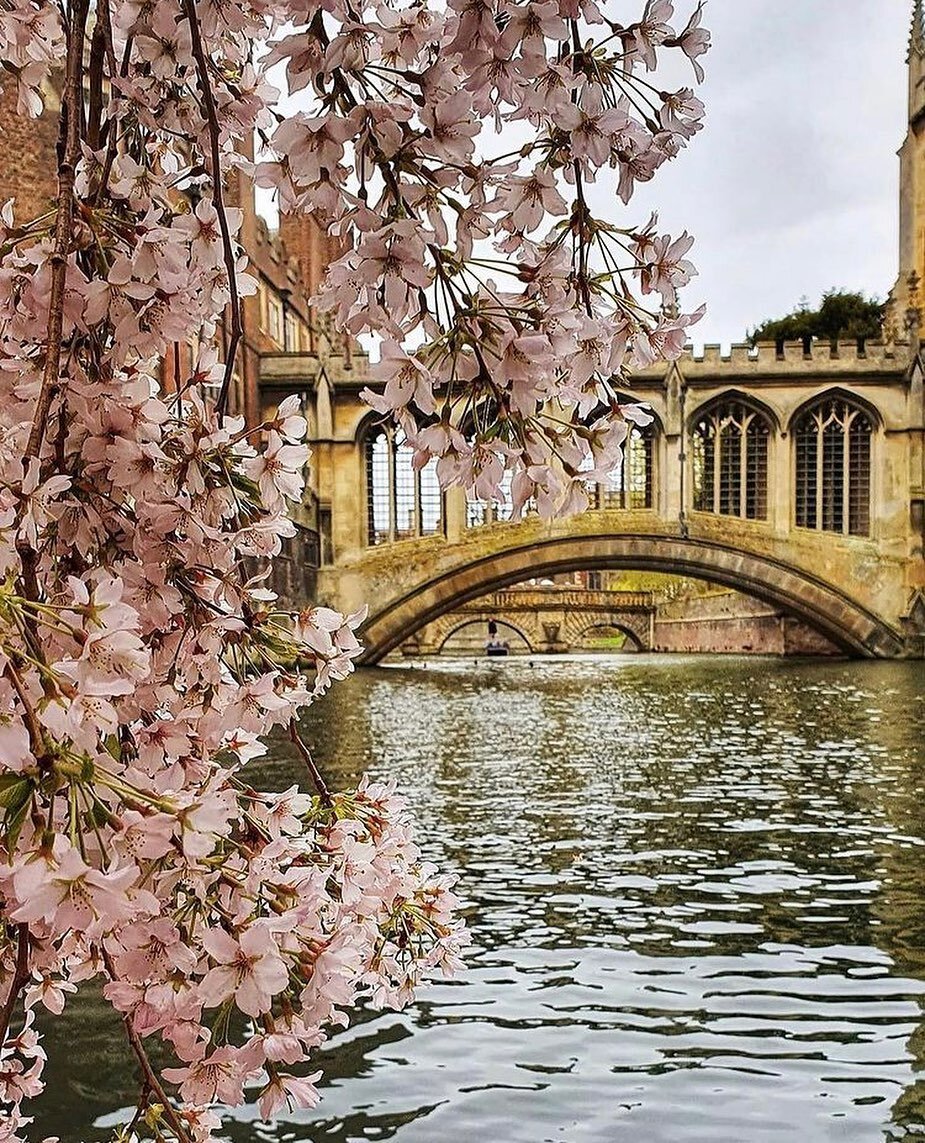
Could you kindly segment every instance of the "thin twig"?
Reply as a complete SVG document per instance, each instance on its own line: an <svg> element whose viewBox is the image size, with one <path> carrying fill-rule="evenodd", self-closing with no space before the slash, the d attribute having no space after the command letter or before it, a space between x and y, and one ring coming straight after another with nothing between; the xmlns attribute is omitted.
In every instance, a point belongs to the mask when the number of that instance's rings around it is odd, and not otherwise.
<svg viewBox="0 0 925 1143"><path fill-rule="evenodd" d="M17 926L18 936L18 943L16 963L10 989L0 1014L0 1047L4 1044L12 1017L19 995L29 980L31 975L29 967L29 930L27 924L21 924Z"/></svg>
<svg viewBox="0 0 925 1143"><path fill-rule="evenodd" d="M165 1116L180 1143L192 1143L191 1137L181 1121L152 1066L141 1038L132 1025L131 1014L124 1013L122 1019L130 1045L141 1068L145 1085L157 1098L163 1107ZM102 958L107 972L114 983L118 978L111 957L106 950L102 949Z"/></svg>
<svg viewBox="0 0 925 1143"><path fill-rule="evenodd" d="M190 29L192 53L196 62L198 78L209 132L212 192L213 204L218 217L222 240L224 262L229 284L231 317L231 329L224 365L224 375L216 406L219 416L223 415L228 401L237 348L242 335L241 304L236 281L236 258L228 224L223 192L218 115L209 75L209 64L204 50L198 17L196 11L196 0L184 0L183 6Z"/></svg>
<svg viewBox="0 0 925 1143"><path fill-rule="evenodd" d="M64 305L68 258L72 240L76 165L80 155L82 82L84 45L89 0L75 0L68 40L65 87L61 110L63 145L59 156L57 210L54 245L51 257L51 282L46 350L42 381L31 430L23 460L39 456L44 437L49 411L58 386L63 330Z"/></svg>
<svg viewBox="0 0 925 1143"><path fill-rule="evenodd" d="M290 736L291 740L298 750L308 770L314 785L323 804L329 808L333 805L333 798L317 766L309 749L299 734L295 719L290 719Z"/></svg>

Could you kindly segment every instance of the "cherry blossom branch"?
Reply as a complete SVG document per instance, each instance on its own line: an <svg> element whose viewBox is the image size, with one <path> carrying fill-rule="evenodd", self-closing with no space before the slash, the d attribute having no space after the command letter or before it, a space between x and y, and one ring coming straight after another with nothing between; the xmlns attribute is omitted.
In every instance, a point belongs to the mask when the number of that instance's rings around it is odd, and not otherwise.
<svg viewBox="0 0 925 1143"><path fill-rule="evenodd" d="M223 256L230 295L231 322L229 339L225 351L224 375L216 406L220 417L227 407L238 345L243 335L240 298L238 290L236 260L225 208L220 144L221 134L216 106L209 73L209 63L204 49L196 7L196 0L183 0L183 8L190 29L192 52L196 64L198 80L209 137L212 193L213 202L218 218L222 240Z"/></svg>
<svg viewBox="0 0 925 1143"><path fill-rule="evenodd" d="M298 750L309 772L310 776L322 803L329 808L333 805L333 799L324 779L316 764L310 751L299 734L296 722L292 719L289 726L291 740Z"/></svg>
<svg viewBox="0 0 925 1143"><path fill-rule="evenodd" d="M179 1117L170 1099L166 1093L151 1063L141 1038L133 1027L131 1013L122 1013L122 1020L129 1043L142 1071L144 1084L157 1098L163 1107L165 1116L176 1136L179 1143L192 1143L191 1137ZM104 947L101 951L103 961L111 981L116 982L118 977L110 954Z"/></svg>
<svg viewBox="0 0 925 1143"><path fill-rule="evenodd" d="M20 994L30 979L31 973L29 967L29 929L27 924L19 924L17 927L18 941L15 967L8 994L0 1013L0 1048L5 1043L13 1013Z"/></svg>
<svg viewBox="0 0 925 1143"><path fill-rule="evenodd" d="M75 0L67 35L66 77L62 106L62 146L58 169L57 213L53 252L51 256L51 284L44 369L32 426L25 452L25 458L38 457L41 448L51 404L58 387L63 332L64 304L68 260L72 239L76 166L80 154L82 85L85 32L90 0Z"/></svg>
<svg viewBox="0 0 925 1143"><path fill-rule="evenodd" d="M28 731L31 747L40 765L45 758L46 752L42 731L36 713L17 671L12 662L8 659L3 672L4 676L9 680L15 691L23 708L23 718Z"/></svg>

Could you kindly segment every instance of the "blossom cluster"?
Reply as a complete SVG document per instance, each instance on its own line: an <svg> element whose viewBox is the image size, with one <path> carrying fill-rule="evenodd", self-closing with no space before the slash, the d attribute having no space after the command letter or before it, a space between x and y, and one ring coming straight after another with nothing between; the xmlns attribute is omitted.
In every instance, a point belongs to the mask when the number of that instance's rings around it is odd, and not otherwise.
<svg viewBox="0 0 925 1143"><path fill-rule="evenodd" d="M376 339L383 347L369 404L400 422L420 468L436 457L442 484L478 488L479 498L503 500L510 484L515 517L529 501L549 516L585 507L588 479L605 479L620 462L626 415L618 391L624 369L678 356L700 311L680 313L678 292L695 274L687 255L693 239L660 234L656 216L637 228L594 216L595 202L628 199L701 130L704 107L690 86L666 90L655 81L661 54L674 50L703 78L700 58L710 45L699 4L682 27L673 25L675 0L648 0L638 21L620 24L595 0L449 0L445 10L421 0L400 6L332 1L310 16L297 6L304 25L274 44L268 61L286 67L289 94L299 93L299 109L265 135L267 155L257 166L257 182L278 192L283 208L310 211L344 237L345 251L330 268L320 301L342 330Z"/></svg>
<svg viewBox="0 0 925 1143"><path fill-rule="evenodd" d="M210 1139L219 1123L213 1105L236 1102L256 1082L263 1114L316 1100L311 1054L359 997L400 1007L427 973L454 970L465 941L450 884L418 853L401 799L380 785L329 792L299 734L299 712L354 666L362 614L344 617L321 605L287 611L268 586L266 567L295 528L288 514L303 496L307 425L294 396L258 425L228 413L245 295L255 287L236 237L242 216L224 197L237 170L276 190L284 208L308 211L344 243L320 298L346 335L380 339L379 389L368 399L400 421L422 464L436 456L441 479L492 496L508 481L517 506L532 498L547 513L578 507L587 474L613 469L634 408L619 404L621 368L678 352L693 317L676 312L677 291L690 277L689 240L595 219L589 187L609 171L624 201L698 130L703 109L690 88L664 93L652 81L662 50L677 49L695 68L708 43L698 10L677 30L671 0L650 0L636 23L615 23L594 0L452 0L448 5L340 0L63 0L7 0L0 21L2 83L16 85L20 110L36 114L52 89L60 112L56 197L47 212L24 219L13 202L0 210L0 1076L0 1141L21 1140L45 1064L35 1009L60 1013L82 982L100 977L143 1075L133 1135L186 1142ZM306 769L310 792L260 793L246 771L273 728L285 728ZM281 69L299 110L283 116L272 77ZM158 1072L145 1044L158 1036L171 1058ZM495 158L482 153L516 136L515 150Z"/></svg>

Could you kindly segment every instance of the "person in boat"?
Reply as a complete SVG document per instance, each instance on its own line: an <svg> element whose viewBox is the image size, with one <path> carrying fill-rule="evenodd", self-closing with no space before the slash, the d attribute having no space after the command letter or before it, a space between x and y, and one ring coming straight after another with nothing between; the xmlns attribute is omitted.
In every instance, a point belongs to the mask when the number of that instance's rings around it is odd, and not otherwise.
<svg viewBox="0 0 925 1143"><path fill-rule="evenodd" d="M503 656L508 654L509 650L509 644L505 641L500 640L498 636L498 627L497 622L493 619L488 620L488 639L486 645L486 654L489 656Z"/></svg>

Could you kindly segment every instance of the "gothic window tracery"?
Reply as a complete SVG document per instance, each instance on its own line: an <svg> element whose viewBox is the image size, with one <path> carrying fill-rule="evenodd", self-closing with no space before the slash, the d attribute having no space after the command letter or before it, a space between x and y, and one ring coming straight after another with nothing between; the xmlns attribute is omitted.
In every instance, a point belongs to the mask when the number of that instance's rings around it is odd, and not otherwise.
<svg viewBox="0 0 925 1143"><path fill-rule="evenodd" d="M715 405L703 412L695 422L692 435L692 460L695 510L754 520L768 519L768 446L772 426L764 413L739 400L732 400Z"/></svg>
<svg viewBox="0 0 925 1143"><path fill-rule="evenodd" d="M795 522L798 527L847 535L866 536L870 534L871 456L872 421L866 412L843 398L823 398L801 414L794 427L795 470Z"/></svg>
<svg viewBox="0 0 925 1143"><path fill-rule="evenodd" d="M392 425L379 427L367 436L365 445L368 543L372 545L408 538L430 535L439 531L442 525L442 496L433 461L417 472L413 465L413 449L406 443L403 431Z"/></svg>

